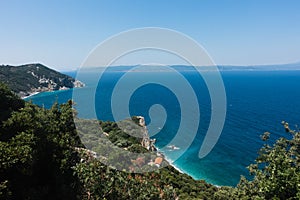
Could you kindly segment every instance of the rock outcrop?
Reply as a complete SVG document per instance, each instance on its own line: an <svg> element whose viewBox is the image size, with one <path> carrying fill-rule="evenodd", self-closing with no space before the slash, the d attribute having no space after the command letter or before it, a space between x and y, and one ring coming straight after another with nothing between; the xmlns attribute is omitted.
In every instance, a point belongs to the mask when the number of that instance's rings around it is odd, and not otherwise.
<svg viewBox="0 0 300 200"><path fill-rule="evenodd" d="M140 116L136 116L137 119L139 119L139 124L143 129L143 137L141 143L142 146L148 150L152 151L156 151L157 150L154 145L156 140L154 139L150 139L148 132L147 126L145 125L145 121L144 117Z"/></svg>

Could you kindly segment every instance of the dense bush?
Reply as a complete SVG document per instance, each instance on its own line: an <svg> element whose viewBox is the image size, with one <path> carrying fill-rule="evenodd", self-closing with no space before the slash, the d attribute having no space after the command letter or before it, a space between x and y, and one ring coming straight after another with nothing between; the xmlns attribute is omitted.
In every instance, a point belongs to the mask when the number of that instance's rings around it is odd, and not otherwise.
<svg viewBox="0 0 300 200"><path fill-rule="evenodd" d="M267 143L260 149L258 159L257 157L256 162L248 167L249 171L253 176L253 180L249 181L242 177L236 188L224 187L222 188L214 195L220 199L224 199L224 197L229 197L237 199L243 198L244 199L300 199L300 134L299 130L294 130L290 129L288 123L282 122L285 130L289 135L286 137L292 139L281 138L277 140L275 144L271 145L268 142L270 136L269 132L264 133L260 138Z"/></svg>
<svg viewBox="0 0 300 200"><path fill-rule="evenodd" d="M48 110L39 107L30 103L26 103L10 92L6 86L0 84L1 115L0 130L0 199L178 199L300 199L300 165L299 161L300 145L300 131L291 129L287 123L283 122L284 127L290 139L281 138L274 144L268 143L269 133L265 133L262 138L266 143L260 151L256 162L248 167L250 172L253 176L253 180L246 180L243 176L236 187L224 187L218 188L203 181L196 181L186 174L182 174L170 166L146 173L136 173L121 171L108 167L105 163L109 158L120 160L120 155L132 167L150 167L147 162L156 157L155 152L149 156L139 157L134 160L128 159L126 153L118 154L111 150L111 145L128 150L130 152L144 153L149 152L139 144L142 139L131 136L138 134L137 128L125 121L125 128L133 134L127 134L113 122L100 122L96 120L86 120L74 118L74 114L71 101L61 105L55 104ZM133 118L137 124L137 118ZM86 149L83 144L90 149Z"/></svg>
<svg viewBox="0 0 300 200"><path fill-rule="evenodd" d="M74 146L80 146L81 144L72 120L73 116L71 102L59 106L56 103L49 111L38 107L30 103L23 103L24 106L20 106L18 110L11 108L6 108L10 110L15 110L6 121L5 120L0 128L0 180L1 190L0 195L6 199L42 199L47 198L58 199L69 198L74 199L79 188L79 181L73 174L71 167L76 165L81 157L74 150ZM7 96L1 96L4 102L12 100L18 102L18 98L13 94L8 92L7 88L1 87L1 93L5 93Z"/></svg>

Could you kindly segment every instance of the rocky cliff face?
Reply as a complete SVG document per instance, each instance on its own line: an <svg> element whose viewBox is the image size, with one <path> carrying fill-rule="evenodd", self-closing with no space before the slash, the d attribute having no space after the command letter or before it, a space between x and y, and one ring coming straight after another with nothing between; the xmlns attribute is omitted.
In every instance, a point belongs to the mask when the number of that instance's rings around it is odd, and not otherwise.
<svg viewBox="0 0 300 200"><path fill-rule="evenodd" d="M17 66L4 65L0 66L0 81L6 84L17 94L22 97L24 97L34 92L50 91L68 89L76 87L83 87L84 85L83 83L69 76L60 73L45 66L41 64L29 64L25 65Z"/></svg>
<svg viewBox="0 0 300 200"><path fill-rule="evenodd" d="M148 150L152 151L156 151L156 149L154 145L156 140L154 139L150 139L148 132L147 126L146 126L144 117L142 116L137 116L135 117L139 120L139 124L143 129L143 137L141 143L142 146Z"/></svg>

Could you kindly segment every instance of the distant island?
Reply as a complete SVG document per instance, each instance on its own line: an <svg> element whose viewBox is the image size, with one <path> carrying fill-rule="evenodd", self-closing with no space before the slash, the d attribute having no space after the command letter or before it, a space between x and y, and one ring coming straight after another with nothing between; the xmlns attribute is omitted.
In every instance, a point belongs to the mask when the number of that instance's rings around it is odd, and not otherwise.
<svg viewBox="0 0 300 200"><path fill-rule="evenodd" d="M48 91L63 90L79 87L83 87L85 84L69 76L56 71L45 66L41 64L37 63L38 64L29 64L17 66L5 65L0 65L0 81L6 84L19 96L23 98L27 97L33 94L40 92Z"/></svg>
<svg viewBox="0 0 300 200"><path fill-rule="evenodd" d="M225 65L203 66L181 65L177 64L171 65L166 65L146 64L124 65L113 65L108 67L102 66L95 66L85 67L80 70L82 71L96 73L103 73L104 69L107 72L129 72L127 71L134 72L170 72L174 70L185 72L189 72L199 70L202 72L206 72L218 70L222 72L225 71L300 71L300 61L295 63L282 64L254 65ZM73 73L78 71L72 71Z"/></svg>

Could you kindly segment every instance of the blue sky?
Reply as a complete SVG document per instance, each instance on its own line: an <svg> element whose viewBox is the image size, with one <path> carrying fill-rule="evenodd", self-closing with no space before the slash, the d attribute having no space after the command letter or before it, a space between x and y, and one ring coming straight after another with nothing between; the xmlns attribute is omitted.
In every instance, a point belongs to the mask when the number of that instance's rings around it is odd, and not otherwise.
<svg viewBox="0 0 300 200"><path fill-rule="evenodd" d="M71 69L79 67L92 49L98 44L107 38L120 32L135 28L148 27L159 27L173 29L189 36L194 39L205 48L216 64L248 65L263 64L291 63L300 61L300 1L296 0L189 0L185 1L179 0L121 0L117 1L107 0L90 1L60 0L45 1L31 0L26 1L4 0L0 2L0 64L19 64L39 62L56 69Z"/></svg>

